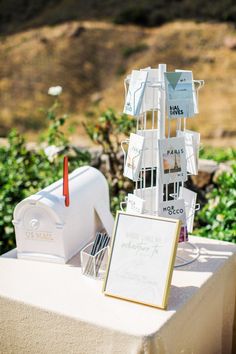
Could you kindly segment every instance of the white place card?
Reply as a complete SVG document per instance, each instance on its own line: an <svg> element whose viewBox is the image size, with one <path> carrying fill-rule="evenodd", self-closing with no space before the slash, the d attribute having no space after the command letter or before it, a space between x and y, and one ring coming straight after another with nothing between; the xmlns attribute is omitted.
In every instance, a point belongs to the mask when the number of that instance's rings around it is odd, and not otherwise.
<svg viewBox="0 0 236 354"><path fill-rule="evenodd" d="M184 199L186 214L187 226L188 232L192 232L193 230L194 217L195 213L196 205L197 194L194 192L184 187L180 187L180 191L179 196Z"/></svg>
<svg viewBox="0 0 236 354"><path fill-rule="evenodd" d="M148 75L147 78L147 82L144 93L143 99L143 103L142 108L143 112L149 111L151 110L155 110L159 109L160 105L159 103L160 97L160 91L158 87L157 86L159 76L158 75L159 70L157 69L146 68L141 70L147 71Z"/></svg>
<svg viewBox="0 0 236 354"><path fill-rule="evenodd" d="M176 69L175 72L189 72L192 78L192 84L193 98L194 110L194 114L198 114L199 113L198 104L197 94L194 84L192 71L186 70L182 70Z"/></svg>
<svg viewBox="0 0 236 354"><path fill-rule="evenodd" d="M197 173L198 171L199 158L200 142L200 133L195 131L187 130L186 128L185 132L191 134L192 134L195 148L196 148L196 157Z"/></svg>
<svg viewBox="0 0 236 354"><path fill-rule="evenodd" d="M137 181L139 177L139 171L140 173L142 154L143 150L144 138L141 136L137 134L131 133L129 143L128 152L125 164L124 173L124 175L134 181Z"/></svg>
<svg viewBox="0 0 236 354"><path fill-rule="evenodd" d="M144 214L149 214L151 215L156 212L157 208L156 204L156 200L157 196L156 197L157 189L156 187L146 187L148 188L144 188L136 189L134 191L134 195L144 200L144 204L143 211Z"/></svg>
<svg viewBox="0 0 236 354"><path fill-rule="evenodd" d="M183 131L177 131L177 136L180 137L184 137L185 141L186 154L187 164L187 170L190 174L195 175L199 174L198 173L198 160L200 141L200 133L188 130L187 130Z"/></svg>
<svg viewBox="0 0 236 354"><path fill-rule="evenodd" d="M165 79L166 97L168 118L171 119L181 118L188 117L194 117L194 108L193 85L193 81L192 72L188 71L183 71L181 72L168 72L164 73Z"/></svg>
<svg viewBox="0 0 236 354"><path fill-rule="evenodd" d="M148 74L147 71L132 70L128 91L125 102L125 104L123 112L130 115L134 116L138 116L142 111L142 103Z"/></svg>
<svg viewBox="0 0 236 354"><path fill-rule="evenodd" d="M146 129L144 130L138 130L137 133L138 134L144 137L144 142L142 160L141 166L144 168L156 167L157 165L157 160L158 156L157 151L158 146L157 142L158 136L158 130L156 129Z"/></svg>
<svg viewBox="0 0 236 354"><path fill-rule="evenodd" d="M140 198L133 194L129 193L128 195L126 211L128 213L134 213L141 214L143 213L144 205L144 200L141 198Z"/></svg>
<svg viewBox="0 0 236 354"><path fill-rule="evenodd" d="M183 137L174 137L176 138L162 139L158 140L159 163L160 171L160 175L162 183L166 184L174 182L185 181L187 180L187 171L186 156L185 141Z"/></svg>

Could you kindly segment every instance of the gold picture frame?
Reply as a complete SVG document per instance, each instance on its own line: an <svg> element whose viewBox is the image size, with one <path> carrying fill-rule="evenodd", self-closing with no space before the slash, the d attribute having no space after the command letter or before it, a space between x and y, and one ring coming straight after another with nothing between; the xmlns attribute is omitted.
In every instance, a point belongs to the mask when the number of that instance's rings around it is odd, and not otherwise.
<svg viewBox="0 0 236 354"><path fill-rule="evenodd" d="M127 213L119 211L117 213L113 232L111 250L103 286L103 292L105 295L162 309L166 309L177 248L181 222L178 220L147 215L135 214Z"/></svg>

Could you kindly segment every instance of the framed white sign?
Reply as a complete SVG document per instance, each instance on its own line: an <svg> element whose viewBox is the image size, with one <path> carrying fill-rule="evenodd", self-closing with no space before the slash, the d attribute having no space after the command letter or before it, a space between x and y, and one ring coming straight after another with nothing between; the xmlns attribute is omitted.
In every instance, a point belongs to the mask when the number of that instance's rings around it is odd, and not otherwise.
<svg viewBox="0 0 236 354"><path fill-rule="evenodd" d="M180 220L163 218L151 216L130 214L118 211L113 232L113 238L106 276L103 289L105 295L164 309L167 307L167 302L173 270L180 228Z"/></svg>

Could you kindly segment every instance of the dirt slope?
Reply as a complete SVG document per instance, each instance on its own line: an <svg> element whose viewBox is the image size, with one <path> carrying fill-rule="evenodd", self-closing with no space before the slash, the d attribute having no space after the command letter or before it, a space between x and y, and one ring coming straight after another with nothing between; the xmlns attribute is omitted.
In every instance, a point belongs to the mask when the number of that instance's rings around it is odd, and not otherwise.
<svg viewBox="0 0 236 354"><path fill-rule="evenodd" d="M181 68L193 70L195 79L205 79L205 87L200 93L200 116L189 121L189 128L199 129L204 137L234 136L236 129L235 113L236 109L236 32L229 24L199 24L192 22L176 22L167 24L159 28L148 29L132 26L121 26L100 22L83 22L73 21L59 25L42 27L0 38L0 134L4 135L10 127L17 126L23 131L38 131L45 123L38 108L49 104L50 99L47 95L47 87L58 84L64 87L63 98L64 110L70 111L74 119L80 120L92 115L95 104L99 101L99 109L112 107L121 112L123 105L123 79L132 68L141 68L149 65L154 67L159 63L163 62L168 64L168 69ZM235 143L231 138L230 144Z"/></svg>

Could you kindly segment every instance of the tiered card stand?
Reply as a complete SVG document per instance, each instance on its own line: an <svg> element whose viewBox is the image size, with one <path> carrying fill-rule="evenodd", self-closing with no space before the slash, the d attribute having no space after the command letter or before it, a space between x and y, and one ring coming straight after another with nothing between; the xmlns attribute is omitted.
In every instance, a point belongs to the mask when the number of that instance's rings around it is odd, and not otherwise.
<svg viewBox="0 0 236 354"><path fill-rule="evenodd" d="M164 74L167 70L166 64L159 64L154 80L147 79L145 89L144 98L148 96L148 100L149 104L146 111L143 112L135 117L137 121L136 133L144 137L144 145L142 155L142 160L138 179L134 182L135 186L133 194L137 196L145 201L143 212L141 213L146 214L160 216L159 212L161 203L172 200L177 200L180 196L181 187L184 187L184 181L180 181L169 183L163 183L160 174L158 144L158 139L167 139L171 137L177 137L178 132L186 130L187 117L174 119L172 120L168 119L166 113L166 87ZM188 242L188 236L185 230L182 242L179 243L175 267L179 267L190 263L196 260L199 255L199 250L195 244ZM197 104L198 98L198 91L204 84L204 80L193 80L193 88ZM121 147L124 154L124 164L126 164L128 140L122 142ZM130 79L130 75L125 80L125 92L127 96ZM125 204L127 205L128 196L121 206L122 211ZM193 215L199 206L197 204L194 211L192 211ZM187 172L187 176L192 173ZM154 103L150 105L151 100Z"/></svg>

